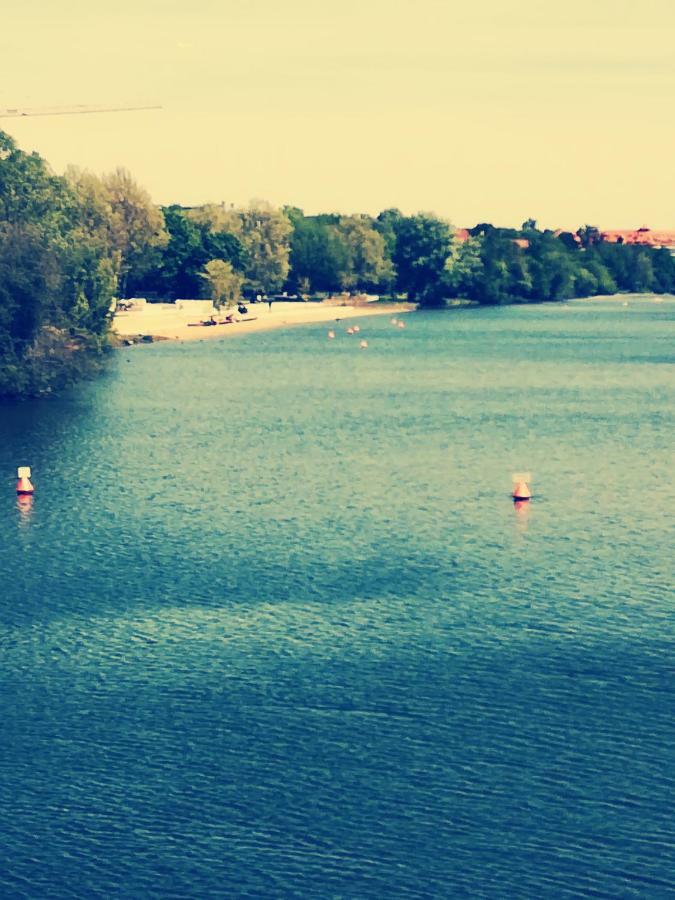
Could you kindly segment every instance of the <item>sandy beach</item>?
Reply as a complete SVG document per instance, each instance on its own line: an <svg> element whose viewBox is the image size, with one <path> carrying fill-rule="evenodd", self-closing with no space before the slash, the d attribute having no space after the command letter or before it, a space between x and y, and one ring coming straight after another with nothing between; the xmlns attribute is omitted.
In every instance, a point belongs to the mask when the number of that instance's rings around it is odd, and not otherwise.
<svg viewBox="0 0 675 900"><path fill-rule="evenodd" d="M189 311L178 310L170 304L149 304L142 309L116 313L114 320L114 329L120 338L137 338L141 335L149 335L157 339L190 340L215 339L297 325L317 323L333 324L342 320L388 314L401 314L409 311L414 307L400 304L385 305L338 306L319 303L275 302L270 310L267 304L251 304L248 308L248 313L242 316L235 313L233 324L199 327L189 324L200 321L200 317ZM215 318L224 320L225 312Z"/></svg>

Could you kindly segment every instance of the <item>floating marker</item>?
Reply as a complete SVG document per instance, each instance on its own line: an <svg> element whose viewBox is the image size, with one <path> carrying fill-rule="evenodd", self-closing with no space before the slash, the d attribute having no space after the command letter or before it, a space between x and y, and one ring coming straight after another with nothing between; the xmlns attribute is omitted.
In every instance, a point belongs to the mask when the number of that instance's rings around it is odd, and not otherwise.
<svg viewBox="0 0 675 900"><path fill-rule="evenodd" d="M19 467L17 471L18 479L16 489L17 494L23 495L34 494L34 488L30 480L31 472L30 467Z"/></svg>
<svg viewBox="0 0 675 900"><path fill-rule="evenodd" d="M514 501L529 501L532 495L529 487L529 483L531 480L531 473L527 472L523 473L515 473L512 475L513 487L512 497Z"/></svg>

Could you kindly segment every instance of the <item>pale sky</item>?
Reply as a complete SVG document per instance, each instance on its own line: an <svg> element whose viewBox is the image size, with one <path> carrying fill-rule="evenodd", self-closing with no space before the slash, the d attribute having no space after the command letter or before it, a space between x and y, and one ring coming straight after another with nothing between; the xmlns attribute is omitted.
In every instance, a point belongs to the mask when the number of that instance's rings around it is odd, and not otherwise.
<svg viewBox="0 0 675 900"><path fill-rule="evenodd" d="M376 212L395 205L405 213L432 211L461 226L483 221L515 226L531 215L543 226L675 227L675 0L193 0L22 0L0 0L0 107L43 107L79 104L134 105L161 102L162 111L0 120L24 150L38 150L60 173L69 162L99 173L125 165L158 203L248 202L252 197L301 207L307 212Z"/></svg>

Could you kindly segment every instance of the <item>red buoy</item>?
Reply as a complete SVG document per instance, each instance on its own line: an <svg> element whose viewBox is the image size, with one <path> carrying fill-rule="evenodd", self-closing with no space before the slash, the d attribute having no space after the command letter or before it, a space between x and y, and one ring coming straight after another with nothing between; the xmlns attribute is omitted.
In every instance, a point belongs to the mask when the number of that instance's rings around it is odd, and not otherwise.
<svg viewBox="0 0 675 900"><path fill-rule="evenodd" d="M521 502L530 500L531 494L529 487L525 482L519 482L514 486L513 497L514 501Z"/></svg>
<svg viewBox="0 0 675 900"><path fill-rule="evenodd" d="M16 489L17 494L21 495L34 494L34 487L30 480L31 472L30 467L19 467L17 471L18 479Z"/></svg>
<svg viewBox="0 0 675 900"><path fill-rule="evenodd" d="M513 488L512 497L514 501L529 501L532 495L529 487L529 483L531 480L531 474L528 472L524 473L516 473L512 475Z"/></svg>

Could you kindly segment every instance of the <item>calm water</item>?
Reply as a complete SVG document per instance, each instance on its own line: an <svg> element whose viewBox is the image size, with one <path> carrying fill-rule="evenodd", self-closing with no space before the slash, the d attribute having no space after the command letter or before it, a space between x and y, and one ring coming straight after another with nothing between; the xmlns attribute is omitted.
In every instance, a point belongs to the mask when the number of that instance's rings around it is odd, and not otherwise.
<svg viewBox="0 0 675 900"><path fill-rule="evenodd" d="M189 345L163 344L120 351L108 375L57 400L0 406L0 660L3 678L0 741L0 897L663 897L675 895L675 733L673 517L675 301L642 300L410 315L400 331L386 317L361 323L370 346L364 353L342 332L329 344L323 326ZM508 498L512 470L532 469L536 499L517 512ZM32 464L37 491L31 508L17 507L13 474L18 464Z"/></svg>

